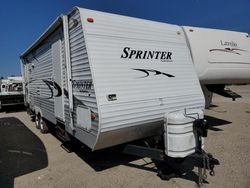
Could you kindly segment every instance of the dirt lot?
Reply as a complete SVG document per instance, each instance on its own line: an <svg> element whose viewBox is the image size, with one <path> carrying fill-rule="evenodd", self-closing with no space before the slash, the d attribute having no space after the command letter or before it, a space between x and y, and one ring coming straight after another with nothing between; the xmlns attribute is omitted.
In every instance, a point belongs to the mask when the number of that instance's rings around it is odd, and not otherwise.
<svg viewBox="0 0 250 188"><path fill-rule="evenodd" d="M196 173L197 169L188 172L177 178L173 178L168 181L161 180L157 175L157 169L150 159L146 158L137 158L119 153L115 149L111 149L95 153L91 153L83 147L76 148L74 152L69 153L61 147L61 143L56 137L51 134L42 134L34 126L26 112L0 112L0 188L9 187L21 188L32 187L90 187L106 187L110 188L125 187L158 187L179 188L196 187L195 181L197 177ZM246 86L234 86L230 88L244 97L235 102L218 96L214 96L213 106L210 110L206 110L205 113L213 126L210 128L208 137L206 140L206 149L219 159L221 164L215 169L216 175L215 177L208 176L206 187L220 188L225 187L229 188L233 187L250 188L250 85Z"/></svg>

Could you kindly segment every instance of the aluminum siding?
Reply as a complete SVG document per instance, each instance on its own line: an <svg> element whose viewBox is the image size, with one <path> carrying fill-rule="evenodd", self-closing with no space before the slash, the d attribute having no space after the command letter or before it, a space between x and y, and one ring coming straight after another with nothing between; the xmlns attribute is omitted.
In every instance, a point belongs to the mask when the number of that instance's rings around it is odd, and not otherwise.
<svg viewBox="0 0 250 188"><path fill-rule="evenodd" d="M91 66L92 76L95 80L95 88L98 101L98 109L101 116L100 120L101 132L97 145L101 148L102 142L106 142L102 138L102 134L135 126L142 126L143 124L152 125L152 131L158 122L163 122L163 117L165 113L186 108L204 108L204 98L196 75L194 69L183 31L178 26L154 22L150 21L94 11L84 9L80 9L83 22L83 27ZM164 63L153 60L142 60L138 59L128 60L123 60L120 58L123 51L124 47L130 47L134 49L146 50L173 51L174 61L169 63ZM171 78L161 75L144 78L138 78L144 75L132 70L135 68L150 69L159 70L163 72L173 74L176 78ZM107 94L117 94L117 101L107 101ZM86 21L89 17L94 19L93 24ZM127 142L126 135L121 133L121 135ZM118 143L113 139L113 143L108 143L114 145ZM137 139L135 135L130 139ZM112 139L107 137L105 139Z"/></svg>
<svg viewBox="0 0 250 188"><path fill-rule="evenodd" d="M74 82L83 81L87 81L92 82L92 77L89 65L89 61L85 43L85 40L79 12L75 10L74 14L70 15L69 20L69 37L70 53L71 61L72 79ZM73 104L74 108L73 117L74 126L77 126L77 119L76 110L78 105L84 105L90 108L92 112L96 113L96 119L92 123L91 130L87 132L86 130L77 128L78 131L84 131L88 134L92 134L95 138L98 132L98 112L96 98L94 88L93 86L89 93L84 93L79 91L73 87ZM77 26L73 26L77 22ZM95 143L91 143L92 146ZM67 107L68 109L68 104Z"/></svg>
<svg viewBox="0 0 250 188"><path fill-rule="evenodd" d="M52 43L60 38L58 30L52 34L48 39L44 41L44 43L31 53L27 55L28 65L27 63L28 69L29 79L27 84L29 95L30 107L36 111L40 109L43 117L52 122L55 123L54 108L54 101L53 94L49 88L44 81L53 79L53 75L52 56L51 47Z"/></svg>

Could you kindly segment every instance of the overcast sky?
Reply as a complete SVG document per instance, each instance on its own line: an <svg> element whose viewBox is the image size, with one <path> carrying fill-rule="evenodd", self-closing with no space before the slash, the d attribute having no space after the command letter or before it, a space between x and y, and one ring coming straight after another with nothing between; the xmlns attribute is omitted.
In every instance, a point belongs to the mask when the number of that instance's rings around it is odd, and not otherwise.
<svg viewBox="0 0 250 188"><path fill-rule="evenodd" d="M31 45L60 14L65 14L75 6L130 16L174 24L196 26L213 28L230 30L246 32L250 33L250 0L2 0L0 4L0 76L21 75L20 70L19 55L23 52Z"/></svg>

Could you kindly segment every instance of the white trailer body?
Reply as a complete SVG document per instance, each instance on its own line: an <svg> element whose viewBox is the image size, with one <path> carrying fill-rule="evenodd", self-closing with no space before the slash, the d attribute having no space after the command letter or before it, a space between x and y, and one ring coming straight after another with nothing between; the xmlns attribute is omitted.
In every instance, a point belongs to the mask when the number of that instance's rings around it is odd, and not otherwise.
<svg viewBox="0 0 250 188"><path fill-rule="evenodd" d="M197 73L200 81L203 84L211 84L250 83L250 39L248 34L246 33L230 31L213 29L202 28L192 27L183 27L190 47L190 49L195 67Z"/></svg>
<svg viewBox="0 0 250 188"><path fill-rule="evenodd" d="M94 150L100 149L155 135L163 135L164 129L164 117L171 113L171 121L178 124L173 127L168 127L166 147L171 149L165 152L174 157L183 157L195 152L195 141L192 122L198 118L203 118L204 99L198 78L195 72L190 54L182 28L178 26L84 9L76 8L66 16L59 17L49 28L21 57L23 64L23 75L26 83L25 96L26 103L36 114L40 114L45 119L56 124L60 123L64 125L66 131ZM176 140L182 140L176 145ZM192 118L186 117L191 113ZM178 112L175 117L174 112Z"/></svg>
<svg viewBox="0 0 250 188"><path fill-rule="evenodd" d="M230 91L224 90L225 84L237 84L241 83L243 84L250 83L250 39L249 34L240 32L212 29L192 27L188 26L184 26L183 29L185 33L192 57L194 65L205 95L206 101L206 106L209 107L212 99L212 92L222 95L226 97L236 98L240 96Z"/></svg>

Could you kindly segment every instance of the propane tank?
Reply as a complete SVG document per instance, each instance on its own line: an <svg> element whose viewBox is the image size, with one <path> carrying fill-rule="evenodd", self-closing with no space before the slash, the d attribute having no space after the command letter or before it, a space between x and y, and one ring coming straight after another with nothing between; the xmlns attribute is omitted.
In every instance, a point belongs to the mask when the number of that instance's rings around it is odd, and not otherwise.
<svg viewBox="0 0 250 188"><path fill-rule="evenodd" d="M190 110L185 110L172 112L170 113L166 113L164 117L164 134L165 150L165 154L170 157L179 158L183 158L191 154L195 153L196 145L196 139L193 127L193 122L197 119L203 119L203 111L200 109L188 109ZM204 141L202 138L202 146L203 148Z"/></svg>

